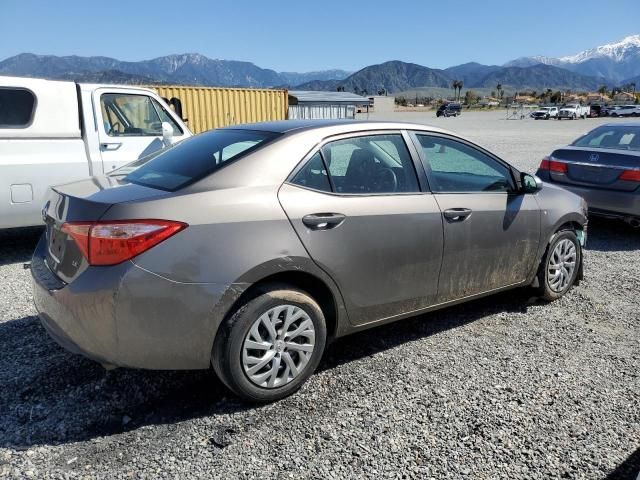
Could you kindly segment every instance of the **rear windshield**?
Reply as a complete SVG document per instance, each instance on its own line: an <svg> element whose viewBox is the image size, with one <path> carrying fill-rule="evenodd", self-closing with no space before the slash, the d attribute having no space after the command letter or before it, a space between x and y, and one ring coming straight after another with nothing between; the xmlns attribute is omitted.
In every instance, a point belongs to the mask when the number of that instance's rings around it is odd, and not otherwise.
<svg viewBox="0 0 640 480"><path fill-rule="evenodd" d="M576 140L572 146L585 147L592 147L608 149L616 149L640 151L640 126L607 126L606 125L597 128Z"/></svg>
<svg viewBox="0 0 640 480"><path fill-rule="evenodd" d="M174 191L184 187L209 175L228 163L256 149L280 135L272 132L248 130L230 130L222 129L204 133L183 141L165 150L127 165L112 174L120 174L127 173L125 180L133 183L169 191Z"/></svg>

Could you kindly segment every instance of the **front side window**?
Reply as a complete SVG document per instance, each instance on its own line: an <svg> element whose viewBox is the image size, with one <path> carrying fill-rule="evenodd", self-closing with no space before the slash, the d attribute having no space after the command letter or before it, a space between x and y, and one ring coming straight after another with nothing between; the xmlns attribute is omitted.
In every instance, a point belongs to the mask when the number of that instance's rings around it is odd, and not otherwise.
<svg viewBox="0 0 640 480"><path fill-rule="evenodd" d="M418 140L422 150L432 192L452 193L459 192L507 192L512 190L511 174L508 168L486 154L461 142L441 137L417 134Z"/></svg>
<svg viewBox="0 0 640 480"><path fill-rule="evenodd" d="M401 134L384 134L381 135L362 136L344 139L328 143L322 147L321 152L334 188L336 193L355 194L381 194L419 192L419 187L412 160Z"/></svg>
<svg viewBox="0 0 640 480"><path fill-rule="evenodd" d="M31 124L35 110L36 102L35 96L31 91L21 88L0 88L0 128L26 128Z"/></svg>
<svg viewBox="0 0 640 480"><path fill-rule="evenodd" d="M101 108L105 132L110 136L162 136L162 122L168 122L173 128L175 136L181 135L182 131L179 127L158 102L146 95L113 93L108 93L100 96Z"/></svg>
<svg viewBox="0 0 640 480"><path fill-rule="evenodd" d="M640 127L636 126L603 126L595 129L574 142L572 146L583 147L592 147L608 149L618 149L640 151Z"/></svg>
<svg viewBox="0 0 640 480"><path fill-rule="evenodd" d="M262 131L222 129L210 131L182 141L165 150L124 166L120 171L116 170L113 174L127 173L125 180L134 183L170 191L175 191L203 178L211 174L229 162L237 159L276 138L280 134Z"/></svg>

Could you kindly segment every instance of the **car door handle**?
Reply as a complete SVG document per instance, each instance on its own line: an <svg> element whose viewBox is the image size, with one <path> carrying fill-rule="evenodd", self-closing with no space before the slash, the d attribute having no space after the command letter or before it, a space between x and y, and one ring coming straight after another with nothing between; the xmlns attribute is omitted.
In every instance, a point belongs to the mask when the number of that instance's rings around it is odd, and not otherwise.
<svg viewBox="0 0 640 480"><path fill-rule="evenodd" d="M316 214L310 214L303 217L302 221L304 225L313 230L326 230L334 228L340 225L345 220L346 216L338 213L320 213Z"/></svg>
<svg viewBox="0 0 640 480"><path fill-rule="evenodd" d="M462 221L471 216L472 210L467 208L451 208L453 209L448 209L443 212L444 217L451 222L457 222Z"/></svg>
<svg viewBox="0 0 640 480"><path fill-rule="evenodd" d="M122 143L120 142L104 142L100 144L102 150L115 150L119 149L122 145Z"/></svg>

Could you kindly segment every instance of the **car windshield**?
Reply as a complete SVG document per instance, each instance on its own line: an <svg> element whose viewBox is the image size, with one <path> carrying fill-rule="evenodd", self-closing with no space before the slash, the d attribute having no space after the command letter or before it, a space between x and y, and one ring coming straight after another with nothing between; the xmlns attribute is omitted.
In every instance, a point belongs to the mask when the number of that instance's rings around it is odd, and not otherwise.
<svg viewBox="0 0 640 480"><path fill-rule="evenodd" d="M572 145L579 147L593 147L607 149L618 149L640 151L640 126L609 126L605 125L597 128L576 140Z"/></svg>
<svg viewBox="0 0 640 480"><path fill-rule="evenodd" d="M112 173L116 175L126 173L125 181L173 192L207 176L232 161L256 149L272 140L281 134L271 132L248 130L219 129L207 132L183 141L161 152L145 157L127 165Z"/></svg>

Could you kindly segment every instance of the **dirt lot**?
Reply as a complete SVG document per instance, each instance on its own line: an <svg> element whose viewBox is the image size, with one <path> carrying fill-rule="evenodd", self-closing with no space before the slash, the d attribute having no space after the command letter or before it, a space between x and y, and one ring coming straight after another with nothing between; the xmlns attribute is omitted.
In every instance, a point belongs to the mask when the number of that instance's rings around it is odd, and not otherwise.
<svg viewBox="0 0 640 480"><path fill-rule="evenodd" d="M275 404L258 407L243 404L230 395L211 372L147 372L119 369L107 372L98 365L62 350L48 337L34 315L28 270L23 270L39 232L31 230L0 234L0 477L21 478L421 478L541 479L545 478L636 479L640 465L640 232L615 222L592 221L586 254L586 279L562 299L549 305L538 301L526 290L515 291L357 334L332 344L319 370L298 394ZM434 113L393 113L393 117L451 128L490 148L522 169L534 171L541 157L602 121L506 121L502 111L436 119Z"/></svg>

